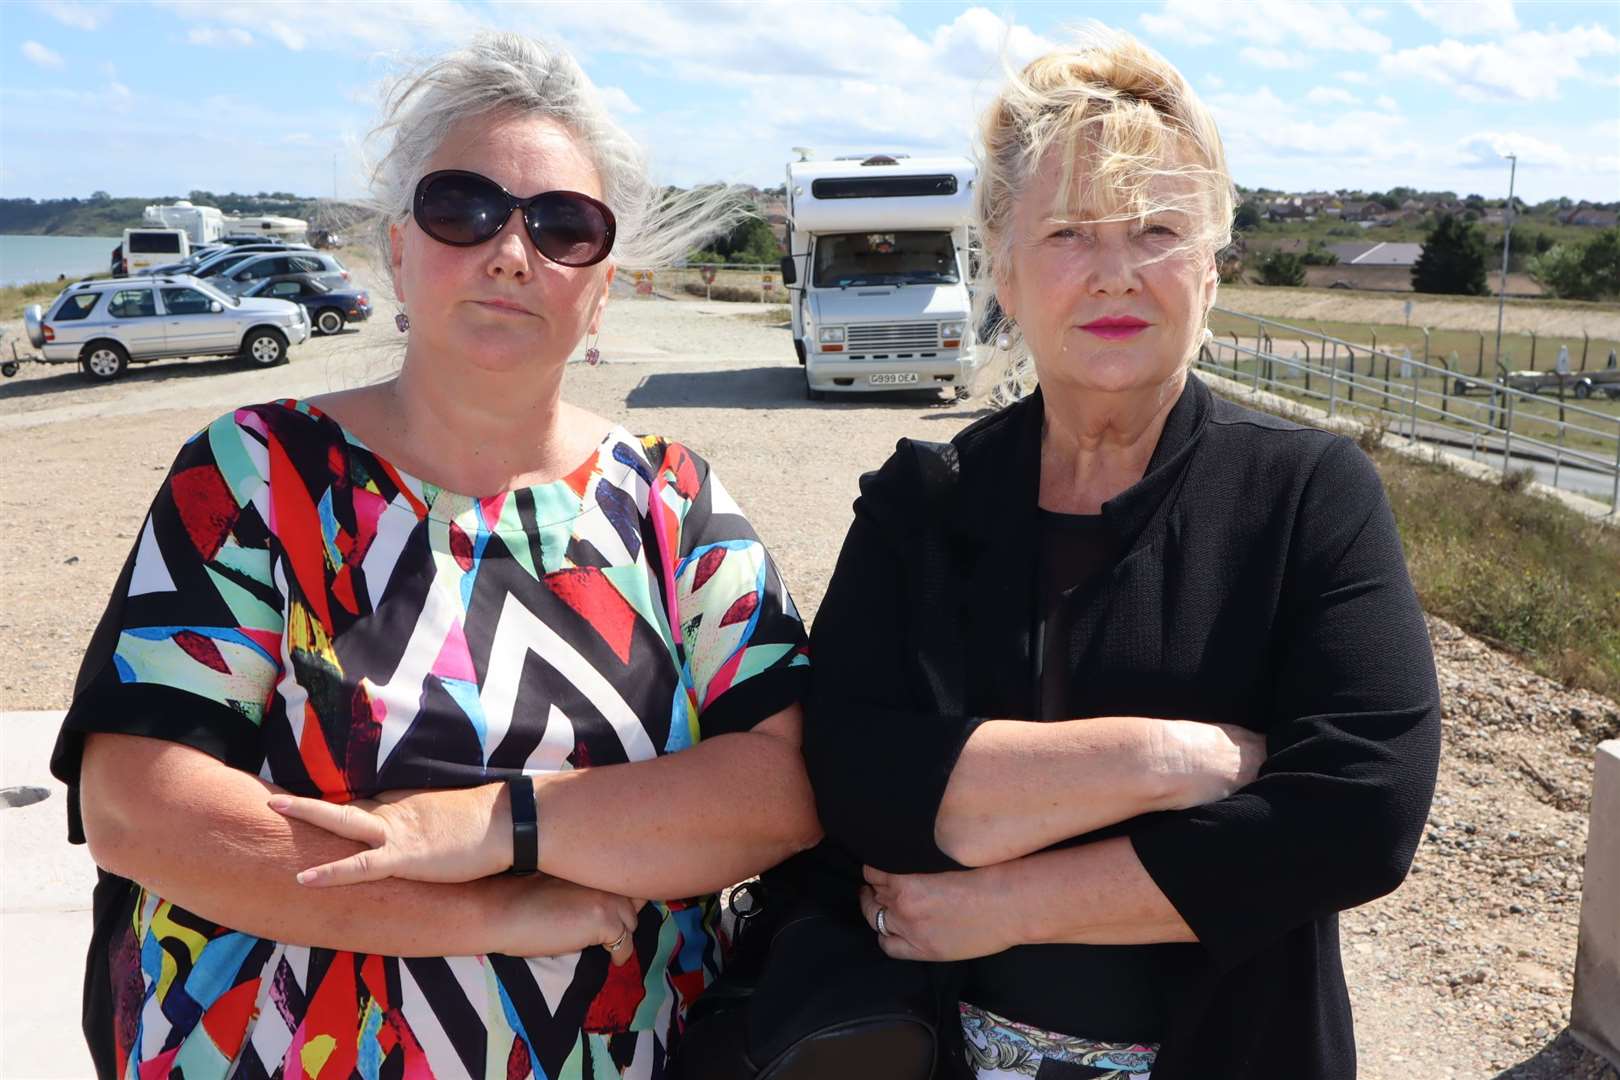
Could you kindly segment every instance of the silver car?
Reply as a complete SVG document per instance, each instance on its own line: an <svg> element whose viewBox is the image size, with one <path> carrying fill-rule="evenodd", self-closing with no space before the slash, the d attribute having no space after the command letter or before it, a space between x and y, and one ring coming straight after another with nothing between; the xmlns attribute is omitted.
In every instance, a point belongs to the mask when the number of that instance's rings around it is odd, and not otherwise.
<svg viewBox="0 0 1620 1080"><path fill-rule="evenodd" d="M153 276L86 281L68 287L43 313L39 305L30 305L23 315L28 336L49 363L79 363L85 375L96 381L109 381L123 374L131 362L199 356L239 356L254 366L268 367L284 362L290 345L301 344L311 335L309 320L302 306L285 300L262 298L236 299L195 278L183 276Z"/></svg>
<svg viewBox="0 0 1620 1080"><path fill-rule="evenodd" d="M342 289L350 286L351 278L346 268L331 254L310 250L269 252L252 256L215 275L211 282L223 291L235 295L240 295L264 279L289 275L308 275L330 287Z"/></svg>

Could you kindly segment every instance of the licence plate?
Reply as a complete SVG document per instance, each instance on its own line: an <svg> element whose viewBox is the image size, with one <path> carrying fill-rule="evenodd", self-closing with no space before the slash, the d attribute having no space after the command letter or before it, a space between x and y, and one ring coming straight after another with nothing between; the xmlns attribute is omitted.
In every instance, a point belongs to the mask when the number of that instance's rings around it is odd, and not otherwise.
<svg viewBox="0 0 1620 1080"><path fill-rule="evenodd" d="M914 384L918 382L918 374L913 372L905 373L876 373L869 375L869 385L893 385Z"/></svg>

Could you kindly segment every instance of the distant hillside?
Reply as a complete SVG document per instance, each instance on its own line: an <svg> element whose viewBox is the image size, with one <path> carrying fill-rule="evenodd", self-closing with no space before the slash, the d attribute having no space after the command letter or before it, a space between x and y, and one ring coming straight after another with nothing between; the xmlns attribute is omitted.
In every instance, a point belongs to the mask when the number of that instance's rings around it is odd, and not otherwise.
<svg viewBox="0 0 1620 1080"><path fill-rule="evenodd" d="M75 198L42 200L28 198L0 199L0 234L21 235L120 236L124 229L141 226L143 209L148 205L173 203L184 197L198 205L214 206L229 214L270 214L318 221L327 201L280 192L249 195L234 193L219 194L198 190L186 196L111 197L99 192L86 199Z"/></svg>

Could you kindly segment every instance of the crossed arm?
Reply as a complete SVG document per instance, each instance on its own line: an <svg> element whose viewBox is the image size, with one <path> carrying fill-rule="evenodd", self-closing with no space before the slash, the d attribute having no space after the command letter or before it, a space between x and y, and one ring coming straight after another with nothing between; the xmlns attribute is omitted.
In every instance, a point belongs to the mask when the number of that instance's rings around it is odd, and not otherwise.
<svg viewBox="0 0 1620 1080"><path fill-rule="evenodd" d="M386 796L384 802L343 806L295 798L190 746L137 736L97 734L87 740L80 781L86 836L97 864L215 922L278 941L392 955L556 954L614 940L634 925L642 898L667 899L699 895L748 876L815 842L820 834L798 750L800 716L795 706L745 732L716 736L676 755L535 779L541 824L542 875L525 879L499 875L511 862L511 826L502 785ZM303 880L304 870L333 866ZM308 888L336 882L344 889Z"/></svg>
<svg viewBox="0 0 1620 1080"><path fill-rule="evenodd" d="M1290 929L1390 892L1406 875L1432 793L1439 749L1439 699L1426 628L1408 578L1398 534L1375 470L1351 445L1339 442L1321 458L1301 499L1275 634L1274 684L1257 717L1266 750L1239 746L1240 770L1213 769L1215 784L1189 788L1187 761L1218 763L1220 755L1165 753L1179 730L1166 721L1114 717L1052 724L931 716L915 711L900 680L875 686L871 672L903 669L903 658L867 656L874 640L902 640L893 623L874 633L882 601L903 578L873 527L859 516L818 616L813 643L818 669L806 750L827 830L867 864L862 906L870 924L887 907L885 950L910 959L958 959L1034 943L1133 944L1198 940L1218 966L1234 966ZM921 806L896 806L871 784L848 785L840 774L893 772L922 741L954 738L961 752L922 767ZM1049 845L1143 815L1123 836L1047 851ZM851 767L839 747L861 742L861 761ZM863 828L864 821L901 821L893 830Z"/></svg>

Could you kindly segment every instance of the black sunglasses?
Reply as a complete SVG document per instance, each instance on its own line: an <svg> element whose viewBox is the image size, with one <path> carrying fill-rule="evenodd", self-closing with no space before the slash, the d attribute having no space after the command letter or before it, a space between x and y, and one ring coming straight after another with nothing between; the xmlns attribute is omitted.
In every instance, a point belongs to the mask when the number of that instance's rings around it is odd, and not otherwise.
<svg viewBox="0 0 1620 1080"><path fill-rule="evenodd" d="M494 238L505 227L513 209L522 209L526 232L541 256L565 266L582 267L597 264L611 252L616 232L616 220L607 205L585 194L561 189L545 192L520 200L488 177L461 170L440 170L425 175L416 186L413 208L414 220L427 235L440 242L455 246L475 246Z"/></svg>

